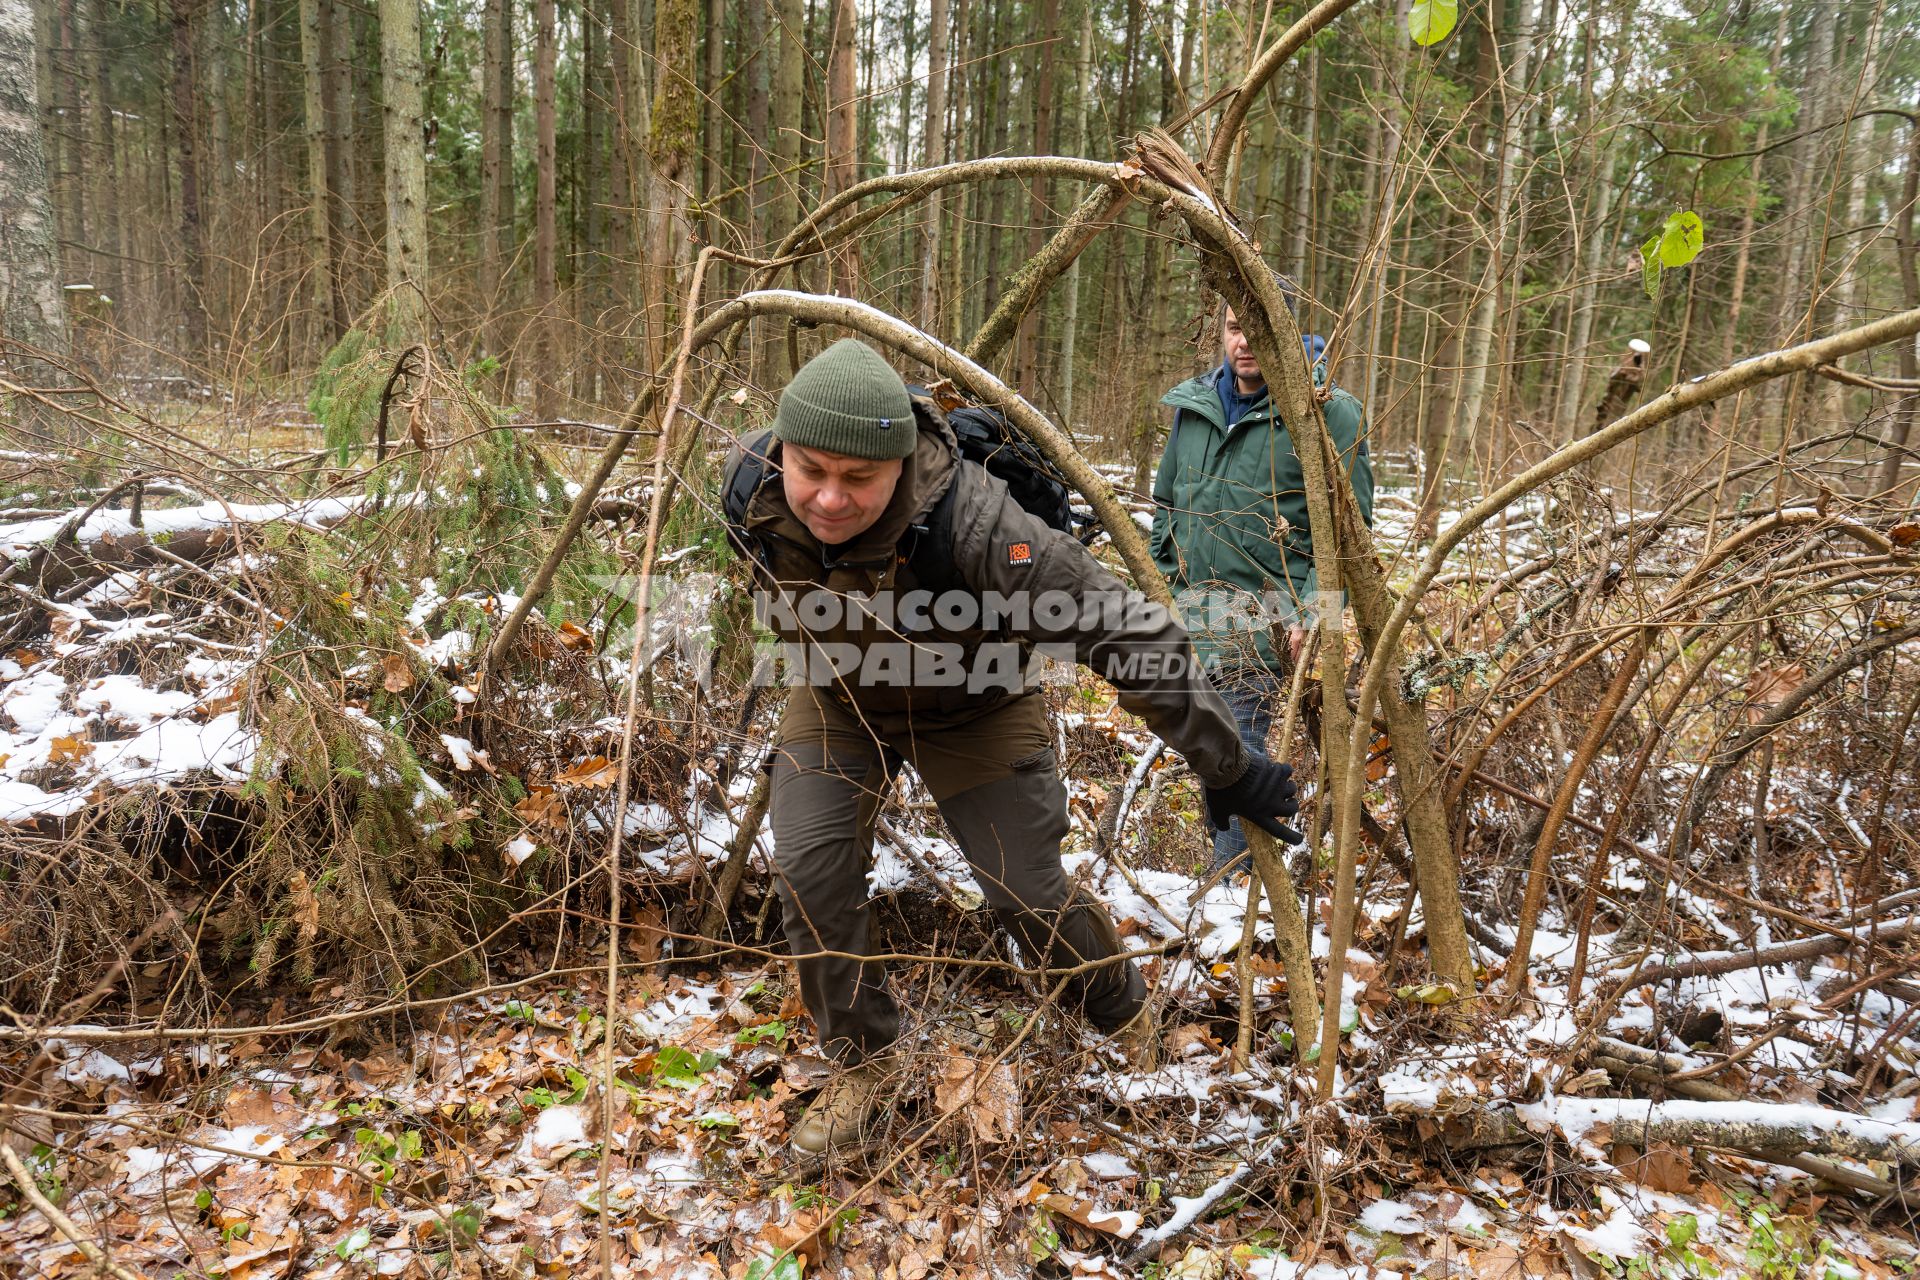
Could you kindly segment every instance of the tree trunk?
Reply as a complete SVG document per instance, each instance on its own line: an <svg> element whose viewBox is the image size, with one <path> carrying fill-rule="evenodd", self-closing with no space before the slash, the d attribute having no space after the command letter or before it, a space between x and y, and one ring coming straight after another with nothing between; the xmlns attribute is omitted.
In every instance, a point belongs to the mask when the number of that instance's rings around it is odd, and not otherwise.
<svg viewBox="0 0 1920 1280"><path fill-rule="evenodd" d="M503 375L506 347L500 314L504 306L505 265L509 253L513 208L511 161L512 135L512 13L510 0L485 0L483 19L482 107L481 118L481 225L480 230L481 350L501 361Z"/></svg>
<svg viewBox="0 0 1920 1280"><path fill-rule="evenodd" d="M930 168L946 163L946 142L948 7L947 0L931 0L928 36L929 63L923 143L923 166ZM940 311L939 264L942 194L936 191L926 203L919 240L919 293L916 313L918 328L934 333Z"/></svg>
<svg viewBox="0 0 1920 1280"><path fill-rule="evenodd" d="M341 0L321 0L329 39L325 82L327 129L326 149L328 186L331 198L327 215L330 221L333 264L341 296L340 315L349 323L357 306L365 305L364 246L367 233L359 212L355 137L356 101L354 54L355 10Z"/></svg>
<svg viewBox="0 0 1920 1280"><path fill-rule="evenodd" d="M701 115L696 84L692 76L701 10L697 0L656 0L654 37L657 78L650 122L650 246L648 254L655 284L649 301L651 365L657 369L664 360L676 321L680 287L679 273L688 258L689 234L688 215L690 188L696 178L695 167Z"/></svg>
<svg viewBox="0 0 1920 1280"><path fill-rule="evenodd" d="M858 103L855 43L858 9L855 0L833 0L827 76L826 180L824 196L829 199L852 186L857 181ZM861 291L858 251L850 240L842 244L830 258L831 272L829 291L857 297Z"/></svg>
<svg viewBox="0 0 1920 1280"><path fill-rule="evenodd" d="M982 24L986 47L980 58L986 89L980 94L976 107L986 138L981 154L1008 155L1016 58L1013 53L1012 4L989 5ZM1007 277L1007 266L1003 261L1003 248L1013 211L1010 186L999 182L986 191L987 225L983 244L979 244L979 259L972 278L982 283L983 317L997 303Z"/></svg>
<svg viewBox="0 0 1920 1280"><path fill-rule="evenodd" d="M426 203L426 169L419 0L380 0L382 86L384 98L384 158L386 201L386 241L389 341L395 345L410 345L428 338Z"/></svg>
<svg viewBox="0 0 1920 1280"><path fill-rule="evenodd" d="M913 92L916 80L913 73L919 50L915 6L908 5L904 14L903 72L899 85L898 126L892 172L896 174L905 173L912 167L911 130L913 119ZM896 262L897 298L893 309L901 316L915 316L919 305L921 289L914 278L912 266L918 259L918 236L916 227L902 219L896 243Z"/></svg>
<svg viewBox="0 0 1920 1280"><path fill-rule="evenodd" d="M1040 39L1032 54L1038 70L1033 85L1031 154L1046 155L1054 151L1053 124L1054 68L1058 60L1059 0L1040 0ZM1044 305L1037 304L1025 315L1016 336L1016 367L1020 391L1032 399L1039 384L1039 337L1045 314ZM1028 259L1041 252L1049 237L1049 224L1052 220L1052 185L1043 179L1033 181L1025 255Z"/></svg>
<svg viewBox="0 0 1920 1280"><path fill-rule="evenodd" d="M60 178L56 185L65 223L64 238L76 246L88 245L80 100L79 91L83 80L77 64L78 36L76 18L77 0L58 0L57 31L59 43L59 58L48 57L56 72L56 100L59 106ZM79 268L85 260L77 247L72 255L75 268Z"/></svg>
<svg viewBox="0 0 1920 1280"><path fill-rule="evenodd" d="M0 332L16 341L55 353L64 350L66 328L55 240L55 223L40 125L36 109L35 30L30 0L0 0Z"/></svg>
<svg viewBox="0 0 1920 1280"><path fill-rule="evenodd" d="M1081 294L1081 255L1077 255L1066 273L1060 356L1059 387L1061 421L1070 434L1074 428L1074 390L1076 379L1076 356ZM1091 69L1093 29L1093 0L1082 0L1082 21L1076 59L1076 94L1074 116L1073 148L1076 155L1086 156L1090 151L1088 133L1089 78Z"/></svg>
<svg viewBox="0 0 1920 1280"><path fill-rule="evenodd" d="M727 5L724 0L707 0L704 39L705 72L704 77L703 169L701 187L703 238L708 244L717 240L720 218L717 202L725 184L722 161L723 139L722 85L726 77L725 32Z"/></svg>
<svg viewBox="0 0 1920 1280"><path fill-rule="evenodd" d="M90 82L90 164L94 186L95 230L95 284L109 300L110 314L125 315L120 203L124 196L117 177L117 150L110 69L111 61L108 42L111 30L109 0L93 0L88 22L90 54L87 71Z"/></svg>
<svg viewBox="0 0 1920 1280"><path fill-rule="evenodd" d="M318 353L330 349L346 330L344 298L336 274L329 211L333 201L327 174L327 120L325 96L325 60L329 34L323 18L322 0L299 0L303 73L304 133L306 139L308 180L310 191L310 287L312 291L312 331Z"/></svg>
<svg viewBox="0 0 1920 1280"><path fill-rule="evenodd" d="M193 26L198 0L170 0L172 43L172 121L179 171L179 247L183 258L184 290L182 308L185 356L189 362L199 362L207 353L208 323L205 305L204 237L196 147L197 136Z"/></svg>
<svg viewBox="0 0 1920 1280"><path fill-rule="evenodd" d="M1762 177L1771 122L1763 121L1758 128L1753 146L1761 153L1754 157L1748 195L1744 207L1738 247L1719 361L1721 368L1733 362L1744 305L1752 246L1759 205L1764 191ZM1769 65L1769 78L1777 81L1791 10L1783 5L1777 24Z"/></svg>
<svg viewBox="0 0 1920 1280"><path fill-rule="evenodd" d="M946 311L946 327L950 337L957 343L964 327L962 275L967 240L968 222L965 216L969 200L977 198L976 191L968 190L958 194L952 219L952 240L946 256L939 294ZM972 46L972 0L959 0L955 12L954 35L958 42L958 53L948 76L951 128L949 155L956 155L962 150L965 138L967 88Z"/></svg>
<svg viewBox="0 0 1920 1280"><path fill-rule="evenodd" d="M1315 189L1315 168L1319 119L1319 81L1320 59L1317 51L1310 47L1306 52L1306 82L1301 144L1297 151L1297 182L1291 214L1292 226L1291 250L1288 261L1302 287L1311 290L1315 267L1310 258L1310 236Z"/></svg>
<svg viewBox="0 0 1920 1280"><path fill-rule="evenodd" d="M558 321L554 311L557 288L557 216L556 203L557 117L555 79L557 56L554 0L537 0L534 7L535 37L534 49L535 149L536 184L534 265L535 355L533 374L534 414L542 421L555 417L557 383L555 329Z"/></svg>
<svg viewBox="0 0 1920 1280"><path fill-rule="evenodd" d="M603 339L610 310L607 294L609 252L608 215L608 106L611 96L606 0L592 0L581 7L584 92L581 98L581 132L583 147L578 198L583 211L584 230L580 252L570 260L575 300L575 330L578 336L567 363L570 379L569 393L575 402L596 405L601 401L605 357Z"/></svg>
<svg viewBox="0 0 1920 1280"><path fill-rule="evenodd" d="M1908 155L1896 236L1896 252L1904 309L1920 308L1920 248L1916 245L1915 206L1920 200L1920 122L1908 121ZM1876 477L1875 490L1882 494L1891 494L1899 482L1904 456L1903 449L1911 439L1916 419L1920 419L1920 396L1909 395L1902 411L1891 425L1892 441ZM1920 379L1920 336L1901 343L1898 352L1900 377L1910 383Z"/></svg>
<svg viewBox="0 0 1920 1280"><path fill-rule="evenodd" d="M771 211L771 241L776 241L798 221L801 164L806 138L802 122L803 85L808 56L805 40L804 6L800 0L777 0L777 29L774 39L778 54L774 69L771 108L778 133L775 140L775 189Z"/></svg>
<svg viewBox="0 0 1920 1280"><path fill-rule="evenodd" d="M1869 314L1869 251L1880 232L1864 233L1869 178L1884 168L1888 156L1873 144L1878 119L1869 117L1855 121L1843 131L1841 153L1844 163L1853 169L1849 182L1846 216L1841 229L1847 237L1842 259L1847 278L1845 315L1840 327L1856 326L1872 318ZM1872 95L1876 79L1886 3L1882 0L1872 9L1861 49L1861 66L1854 98L1863 103ZM1848 388L1838 381L1826 380L1827 422L1837 426L1844 416Z"/></svg>
<svg viewBox="0 0 1920 1280"><path fill-rule="evenodd" d="M1495 316L1513 255L1506 244L1513 222L1513 207L1527 108L1521 100L1531 56L1537 0L1519 0L1513 45L1502 79L1503 120L1496 154L1497 174L1493 207L1495 222L1487 242L1486 267L1465 341L1463 368L1464 383L1458 415L1442 416L1427 461L1428 473L1414 527L1415 537L1426 541L1435 535L1445 470L1454 434L1464 431L1471 445L1484 403L1490 353L1495 349Z"/></svg>

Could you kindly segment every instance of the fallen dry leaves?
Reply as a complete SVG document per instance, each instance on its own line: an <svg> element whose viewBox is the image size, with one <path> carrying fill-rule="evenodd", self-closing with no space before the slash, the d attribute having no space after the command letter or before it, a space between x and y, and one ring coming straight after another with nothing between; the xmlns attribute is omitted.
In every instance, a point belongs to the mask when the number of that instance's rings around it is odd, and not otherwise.
<svg viewBox="0 0 1920 1280"><path fill-rule="evenodd" d="M935 1083L935 1103L942 1115L950 1115L963 1109L969 1129L976 1140L991 1144L1004 1143L1014 1138L1019 1131L1021 1111L1020 1090L1012 1069L1008 1064L979 1060L956 1051L946 1057Z"/></svg>

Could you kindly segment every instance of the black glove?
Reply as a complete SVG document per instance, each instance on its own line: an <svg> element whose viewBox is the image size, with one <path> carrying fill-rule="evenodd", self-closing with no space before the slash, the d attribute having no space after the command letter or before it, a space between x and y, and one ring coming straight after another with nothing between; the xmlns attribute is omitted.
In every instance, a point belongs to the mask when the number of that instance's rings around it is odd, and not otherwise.
<svg viewBox="0 0 1920 1280"><path fill-rule="evenodd" d="M1225 787L1204 789L1209 819L1216 829L1225 829L1233 816L1253 823L1275 838L1291 844L1300 843L1305 837L1279 820L1295 816L1299 811L1297 786L1292 780L1293 766L1283 763L1276 764L1261 754L1252 754L1247 771L1238 779Z"/></svg>

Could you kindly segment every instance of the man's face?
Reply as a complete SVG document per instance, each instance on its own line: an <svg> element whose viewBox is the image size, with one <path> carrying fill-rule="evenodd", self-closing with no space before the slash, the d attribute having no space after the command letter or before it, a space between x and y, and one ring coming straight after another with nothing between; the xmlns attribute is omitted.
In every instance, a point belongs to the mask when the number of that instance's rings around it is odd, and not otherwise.
<svg viewBox="0 0 1920 1280"><path fill-rule="evenodd" d="M1253 384L1264 382L1264 378L1246 337L1231 308L1225 310L1222 328L1222 340L1225 358L1230 366L1236 379L1244 383Z"/></svg>
<svg viewBox="0 0 1920 1280"><path fill-rule="evenodd" d="M785 442L782 447L782 480L788 505L822 544L846 543L872 527L887 508L903 470L903 459L873 460L823 451Z"/></svg>

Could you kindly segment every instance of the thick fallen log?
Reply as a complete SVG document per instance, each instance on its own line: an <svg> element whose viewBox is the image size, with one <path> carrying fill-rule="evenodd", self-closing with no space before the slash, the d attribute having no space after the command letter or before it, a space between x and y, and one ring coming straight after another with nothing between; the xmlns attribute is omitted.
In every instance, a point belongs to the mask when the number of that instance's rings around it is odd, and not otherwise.
<svg viewBox="0 0 1920 1280"><path fill-rule="evenodd" d="M1511 1109L1514 1120L1536 1135L1558 1132L1577 1148L1597 1148L1609 1142L1643 1147L1662 1142L1681 1147L1717 1147L1776 1163L1809 1155L1920 1166L1920 1122L1881 1120L1831 1108L1800 1104L1735 1101L1551 1098Z"/></svg>
<svg viewBox="0 0 1920 1280"><path fill-rule="evenodd" d="M1891 921L1876 922L1854 930L1762 948L1698 954L1686 959L1645 966L1624 976L1609 999L1631 989L1683 978L1714 976L1756 968L1775 967L1834 954L1866 942L1888 943L1920 935L1920 915Z"/></svg>
<svg viewBox="0 0 1920 1280"><path fill-rule="evenodd" d="M232 553L239 529L284 522L314 529L331 528L363 509L369 500L361 494L293 503L235 504L209 502L190 507L137 511L106 508L0 526L0 554L14 562L6 580L28 584L44 595L55 595L80 582L121 570L145 567L182 559L201 564ZM167 555L156 554L156 547L163 547Z"/></svg>

